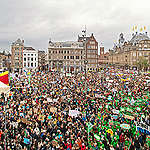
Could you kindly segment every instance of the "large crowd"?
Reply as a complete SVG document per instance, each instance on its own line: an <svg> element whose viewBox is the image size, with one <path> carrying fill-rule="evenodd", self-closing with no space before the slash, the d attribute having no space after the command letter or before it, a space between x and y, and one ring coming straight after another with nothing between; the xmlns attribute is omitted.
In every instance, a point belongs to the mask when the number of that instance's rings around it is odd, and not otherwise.
<svg viewBox="0 0 150 150"><path fill-rule="evenodd" d="M71 74L66 74L55 72L37 72L25 73L11 77L10 84L10 92L6 102L3 97L5 96L1 95L0 104L0 150L5 148L6 143L6 150L88 150L150 150L150 97L149 74L140 74L136 71L122 70L110 68L97 73L87 73L85 78L85 73ZM6 106L6 111L4 111L4 106Z"/></svg>

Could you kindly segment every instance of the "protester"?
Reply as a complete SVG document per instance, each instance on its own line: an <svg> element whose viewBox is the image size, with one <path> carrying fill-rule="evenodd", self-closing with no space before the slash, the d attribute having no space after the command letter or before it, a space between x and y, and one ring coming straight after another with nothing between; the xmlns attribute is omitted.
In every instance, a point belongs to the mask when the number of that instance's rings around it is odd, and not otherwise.
<svg viewBox="0 0 150 150"><path fill-rule="evenodd" d="M87 150L85 149L98 150L102 149L111 150L126 150L130 149L130 150L146 148L150 149L150 132L148 132L149 128L150 112L150 87L146 81L150 74L145 74L139 75L134 71L117 70L112 68L106 69L100 73L87 73L86 79L84 73L80 73L75 75L64 74L55 72L37 72L28 74L24 73L16 77L14 76L10 83L11 89L6 102L5 103L3 95L0 100L1 107L0 110L0 147L4 149L5 138L7 141L6 143L7 149L48 150ZM148 129L148 130L142 128L140 123L144 124ZM5 117L4 106L6 106L6 119ZM5 124L6 126L6 132L5 129Z"/></svg>

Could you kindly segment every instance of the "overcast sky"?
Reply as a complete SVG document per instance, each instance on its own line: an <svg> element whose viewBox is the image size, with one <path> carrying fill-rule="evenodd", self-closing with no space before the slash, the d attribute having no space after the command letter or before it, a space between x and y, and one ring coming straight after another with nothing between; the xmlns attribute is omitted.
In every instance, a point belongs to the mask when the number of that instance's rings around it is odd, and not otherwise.
<svg viewBox="0 0 150 150"><path fill-rule="evenodd" d="M0 0L0 48L10 50L10 44L18 38L25 39L25 46L31 46L36 49L42 50L46 50L48 47L48 41L50 37L54 41L76 41L78 36L84 28L85 24L87 28L87 35L94 34L100 46L102 42L106 50L113 47L113 43L116 42L120 33L123 32L125 37L128 41L130 39L133 32L132 29L135 24L140 28L146 25L148 34L150 30L150 0Z"/></svg>

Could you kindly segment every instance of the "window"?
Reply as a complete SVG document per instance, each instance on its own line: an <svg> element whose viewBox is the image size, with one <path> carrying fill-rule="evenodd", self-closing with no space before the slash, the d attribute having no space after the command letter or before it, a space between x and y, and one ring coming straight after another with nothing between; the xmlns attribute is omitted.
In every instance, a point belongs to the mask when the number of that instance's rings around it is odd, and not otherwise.
<svg viewBox="0 0 150 150"><path fill-rule="evenodd" d="M31 58L31 61L33 61L33 58Z"/></svg>
<svg viewBox="0 0 150 150"><path fill-rule="evenodd" d="M92 45L91 48L94 49L95 49L95 45Z"/></svg>
<svg viewBox="0 0 150 150"><path fill-rule="evenodd" d="M33 54L30 55L33 56Z"/></svg>
<svg viewBox="0 0 150 150"><path fill-rule="evenodd" d="M26 67L26 63L24 63L24 67Z"/></svg>
<svg viewBox="0 0 150 150"><path fill-rule="evenodd" d="M58 52L61 53L61 51Z"/></svg>
<svg viewBox="0 0 150 150"><path fill-rule="evenodd" d="M66 54L66 51L63 52Z"/></svg>
<svg viewBox="0 0 150 150"><path fill-rule="evenodd" d="M87 48L91 48L91 45L88 45Z"/></svg>
<svg viewBox="0 0 150 150"><path fill-rule="evenodd" d="M30 56L30 54L27 55Z"/></svg>
<svg viewBox="0 0 150 150"><path fill-rule="evenodd" d="M82 50L81 53L82 55Z"/></svg>
<svg viewBox="0 0 150 150"><path fill-rule="evenodd" d="M23 55L26 56L26 54Z"/></svg>
<svg viewBox="0 0 150 150"><path fill-rule="evenodd" d="M90 41L90 44L95 44L95 41Z"/></svg>
<svg viewBox="0 0 150 150"><path fill-rule="evenodd" d="M29 56L28 58L28 62L30 60Z"/></svg>
<svg viewBox="0 0 150 150"><path fill-rule="evenodd" d="M30 67L30 64L28 62L28 67Z"/></svg>
<svg viewBox="0 0 150 150"><path fill-rule="evenodd" d="M31 63L31 67L33 67L33 63Z"/></svg>
<svg viewBox="0 0 150 150"><path fill-rule="evenodd" d="M36 62L36 57L35 60Z"/></svg>
<svg viewBox="0 0 150 150"><path fill-rule="evenodd" d="M69 56L67 56L67 59L69 59Z"/></svg>
<svg viewBox="0 0 150 150"><path fill-rule="evenodd" d="M17 62L16 61L15 66L19 66L19 62Z"/></svg>
<svg viewBox="0 0 150 150"><path fill-rule="evenodd" d="M81 58L82 60L82 55Z"/></svg>
<svg viewBox="0 0 150 150"><path fill-rule="evenodd" d="M142 54L143 53L139 52L139 56L142 56Z"/></svg>
<svg viewBox="0 0 150 150"><path fill-rule="evenodd" d="M79 59L79 56L76 56L76 59Z"/></svg>
<svg viewBox="0 0 150 150"><path fill-rule="evenodd" d="M69 54L69 51L66 52Z"/></svg>
<svg viewBox="0 0 150 150"><path fill-rule="evenodd" d="M63 54L63 51L60 52Z"/></svg>
<svg viewBox="0 0 150 150"><path fill-rule="evenodd" d="M24 61L26 61L26 58L24 58Z"/></svg>
<svg viewBox="0 0 150 150"><path fill-rule="evenodd" d="M70 59L74 59L74 56L70 56Z"/></svg>
<svg viewBox="0 0 150 150"><path fill-rule="evenodd" d="M64 59L66 59L66 56L64 56Z"/></svg>
<svg viewBox="0 0 150 150"><path fill-rule="evenodd" d="M36 54L35 55L36 57Z"/></svg>
<svg viewBox="0 0 150 150"><path fill-rule="evenodd" d="M134 51L133 56L136 56L136 52L135 53Z"/></svg>
<svg viewBox="0 0 150 150"><path fill-rule="evenodd" d="M36 64L35 62L35 66L36 68Z"/></svg>

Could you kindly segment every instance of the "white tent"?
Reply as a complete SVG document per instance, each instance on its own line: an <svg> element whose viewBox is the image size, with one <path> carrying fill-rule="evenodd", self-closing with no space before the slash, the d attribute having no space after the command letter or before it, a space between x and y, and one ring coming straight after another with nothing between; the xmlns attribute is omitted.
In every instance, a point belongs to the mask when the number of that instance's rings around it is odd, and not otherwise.
<svg viewBox="0 0 150 150"><path fill-rule="evenodd" d="M4 93L4 94L8 93L8 92L10 89L10 87L2 82L0 80L0 94Z"/></svg>

